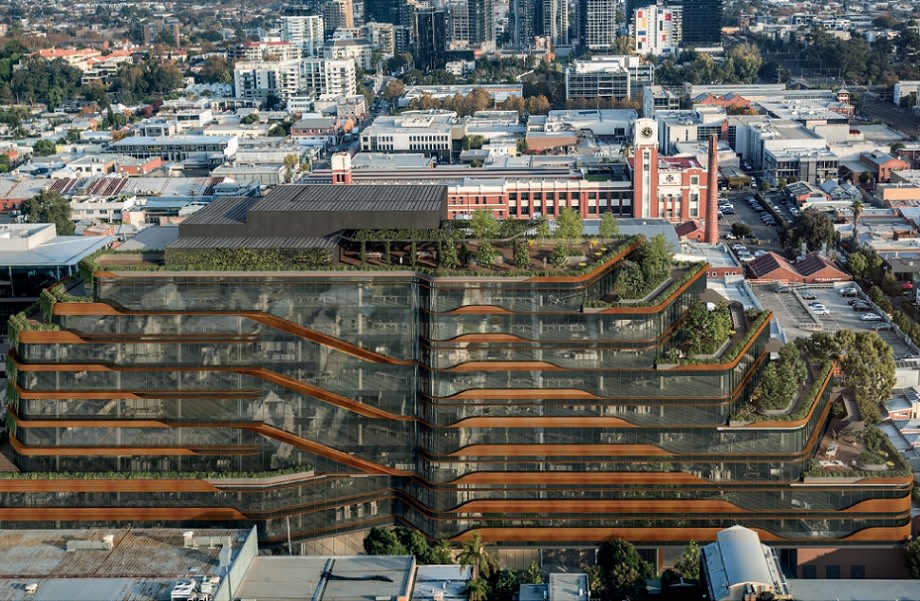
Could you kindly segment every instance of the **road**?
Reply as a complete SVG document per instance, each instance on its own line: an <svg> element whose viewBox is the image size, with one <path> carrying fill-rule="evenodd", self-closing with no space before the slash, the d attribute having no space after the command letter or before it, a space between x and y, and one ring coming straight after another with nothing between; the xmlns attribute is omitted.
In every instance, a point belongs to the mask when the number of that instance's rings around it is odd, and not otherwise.
<svg viewBox="0 0 920 601"><path fill-rule="evenodd" d="M920 135L920 118L910 110L900 108L892 103L881 99L869 93L864 93L861 97L861 112L868 117L870 121L881 121L892 127L908 137L915 139Z"/></svg>

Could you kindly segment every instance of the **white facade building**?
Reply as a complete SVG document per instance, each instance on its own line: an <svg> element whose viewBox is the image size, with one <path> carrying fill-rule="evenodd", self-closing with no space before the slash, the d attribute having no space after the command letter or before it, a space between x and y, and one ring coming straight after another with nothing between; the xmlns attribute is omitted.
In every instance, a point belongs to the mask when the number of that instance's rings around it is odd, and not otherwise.
<svg viewBox="0 0 920 601"><path fill-rule="evenodd" d="M363 69L368 71L373 69L373 61L374 47L371 42L365 39L341 39L334 41L332 45L325 48L324 52L325 58L335 60L352 59L355 64Z"/></svg>
<svg viewBox="0 0 920 601"><path fill-rule="evenodd" d="M273 61L244 61L237 63L234 69L234 87L237 98L264 99L271 95L277 96L286 102L295 97L305 96L304 90L314 98L323 95L347 96L356 94L356 71L354 61L350 59L336 60L328 59L308 58L308 59Z"/></svg>
<svg viewBox="0 0 920 601"><path fill-rule="evenodd" d="M301 65L302 61L298 59L290 59L278 61L240 61L234 67L234 85L235 95L240 98L255 99L267 99L271 94L285 101L296 93L302 88Z"/></svg>
<svg viewBox="0 0 920 601"><path fill-rule="evenodd" d="M280 20L282 40L292 43L300 47L304 57L311 57L318 56L323 45L324 35L324 25L322 16L313 15L311 16L282 16Z"/></svg>
<svg viewBox="0 0 920 601"><path fill-rule="evenodd" d="M632 28L635 53L642 55L653 55L657 56L677 53L681 42L682 7L678 5L673 6L650 5L635 9Z"/></svg>

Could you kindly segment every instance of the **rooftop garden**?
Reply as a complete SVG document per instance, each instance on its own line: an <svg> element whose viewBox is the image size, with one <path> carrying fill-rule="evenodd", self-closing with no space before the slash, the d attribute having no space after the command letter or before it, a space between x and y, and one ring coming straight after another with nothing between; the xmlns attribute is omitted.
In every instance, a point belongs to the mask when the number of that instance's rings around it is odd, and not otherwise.
<svg viewBox="0 0 920 601"><path fill-rule="evenodd" d="M834 364L829 360L819 364L810 364L801 357L795 345L786 345L781 353L781 358L770 363L765 369L760 381L749 402L745 404L729 420L730 426L742 426L761 422L798 421L804 419L821 396L823 390L828 383Z"/></svg>
<svg viewBox="0 0 920 601"><path fill-rule="evenodd" d="M912 473L910 467L885 434L876 426L870 426L860 429L837 416L832 422L816 456L806 462L802 478L806 480L835 478L852 480L875 477L909 477Z"/></svg>
<svg viewBox="0 0 920 601"><path fill-rule="evenodd" d="M237 248L168 249L163 252L129 252L105 251L81 262L81 274L87 283L92 283L92 275L96 270L115 269L122 271L140 270L197 271L372 270L413 270L434 275L512 276L573 275L588 273L630 244L638 243L641 237L620 237L616 218L610 213L604 214L597 238L585 238L582 219L574 209L563 208L556 220L554 231L546 218L500 221L487 210L475 211L469 220L445 221L439 229L365 230L345 232L336 248L288 249ZM658 266L642 276L642 286L652 290L668 267L671 255L667 254L667 264ZM644 290L637 289L631 293L638 294Z"/></svg>

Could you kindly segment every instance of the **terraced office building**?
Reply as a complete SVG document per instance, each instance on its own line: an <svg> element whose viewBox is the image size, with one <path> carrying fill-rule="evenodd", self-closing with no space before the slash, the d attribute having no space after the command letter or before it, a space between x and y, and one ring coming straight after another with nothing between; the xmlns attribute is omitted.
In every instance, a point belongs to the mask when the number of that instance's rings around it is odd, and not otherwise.
<svg viewBox="0 0 920 601"><path fill-rule="evenodd" d="M12 443L19 467L34 477L5 480L0 487L0 527L122 523L175 525L257 523L264 542L324 536L393 522L412 525L431 537L461 539L478 529L487 541L503 544L584 544L618 535L645 547L712 539L718 530L740 522L776 544L889 543L908 536L911 483L910 475L853 476L819 481L802 477L807 461L816 455L830 417L829 370L813 369L813 390L792 419L736 421L767 361L770 315L748 315L733 306L734 334L711 358L665 362L686 339L685 314L705 291L705 265L682 266L641 302L612 298L624 269L638 261L640 241L630 238L588 253L568 271L518 272L506 267L459 274L396 263L396 242L369 244L337 235L345 208L353 230L393 227L437 230L447 211L445 187L282 186L262 199L219 199L186 221L165 260L199 256L201 270L119 270L113 259L95 271L90 303L46 295L46 307L57 330L15 320ZM251 257L256 269L272 258L316 264L318 249L326 249L339 267L357 256L371 264L392 251L393 270L365 268L270 271L204 271L227 257ZM410 248L424 258L426 243Z"/></svg>

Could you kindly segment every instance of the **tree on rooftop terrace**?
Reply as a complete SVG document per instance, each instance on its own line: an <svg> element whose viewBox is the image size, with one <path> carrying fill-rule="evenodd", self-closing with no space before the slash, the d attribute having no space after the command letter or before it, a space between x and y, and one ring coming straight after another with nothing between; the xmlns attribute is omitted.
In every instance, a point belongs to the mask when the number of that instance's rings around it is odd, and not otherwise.
<svg viewBox="0 0 920 601"><path fill-rule="evenodd" d="M584 229L582 218L576 210L570 207L563 207L560 211L556 223L556 237L568 242L572 242L582 237Z"/></svg>
<svg viewBox="0 0 920 601"><path fill-rule="evenodd" d="M891 347L875 331L859 331L841 330L833 335L817 333L806 339L800 339L796 342L809 356L823 360L829 358L838 360L844 379L844 384L852 390L863 417L870 424L877 423L881 418L880 404L889 398L892 389L896 383L894 357Z"/></svg>
<svg viewBox="0 0 920 601"><path fill-rule="evenodd" d="M670 244L663 234L659 234L646 241L645 241L637 252L637 259L641 266L647 282L659 283L665 279L669 273L674 251Z"/></svg>
<svg viewBox="0 0 920 601"><path fill-rule="evenodd" d="M489 209L479 209L474 211L469 222L472 238L480 240L490 240L495 239L498 235L500 227L498 220Z"/></svg>
<svg viewBox="0 0 920 601"><path fill-rule="evenodd" d="M599 226L599 236L604 239L608 239L613 238L619 234L619 226L618 221L614 214L608 211L604 213Z"/></svg>
<svg viewBox="0 0 920 601"><path fill-rule="evenodd" d="M759 386L754 395L754 401L758 409L771 410L783 409L789 406L793 401L800 384L804 381L807 375L807 369L801 357L799 348L792 344L787 344L780 351L778 360L772 362L764 369Z"/></svg>
<svg viewBox="0 0 920 601"><path fill-rule="evenodd" d="M72 210L68 200L56 192L50 191L42 191L37 195L24 201L21 205L20 209L28 223L55 223L57 235L71 235L75 229L72 219Z"/></svg>

